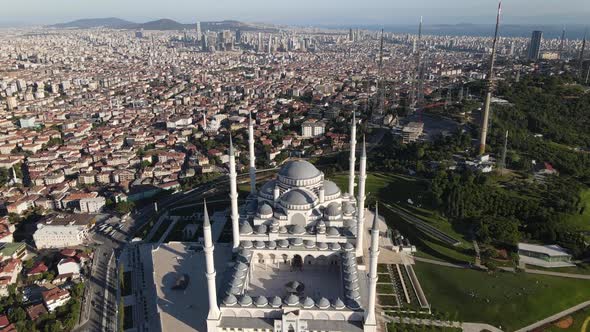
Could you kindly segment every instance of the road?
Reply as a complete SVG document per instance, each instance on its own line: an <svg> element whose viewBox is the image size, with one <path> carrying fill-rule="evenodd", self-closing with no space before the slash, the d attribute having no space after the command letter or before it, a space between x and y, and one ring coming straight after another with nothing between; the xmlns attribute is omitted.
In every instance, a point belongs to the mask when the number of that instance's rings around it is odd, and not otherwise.
<svg viewBox="0 0 590 332"><path fill-rule="evenodd" d="M91 233L91 240L96 245L90 275L87 280L79 326L74 330L82 332L109 331L116 332L118 313L118 256L121 251L133 237L133 233L149 220L150 215L156 213L151 205L143 208L130 215L126 223L121 223L119 218L109 219L113 223L122 225L121 229L114 232L113 236L107 236L94 230Z"/></svg>

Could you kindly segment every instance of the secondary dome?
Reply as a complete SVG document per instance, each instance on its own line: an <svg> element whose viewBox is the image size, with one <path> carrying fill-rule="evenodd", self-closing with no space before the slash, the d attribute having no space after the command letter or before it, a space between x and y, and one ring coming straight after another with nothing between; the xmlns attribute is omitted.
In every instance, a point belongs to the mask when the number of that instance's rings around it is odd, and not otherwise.
<svg viewBox="0 0 590 332"><path fill-rule="evenodd" d="M265 202L259 207L258 212L261 216L268 216L273 214L273 210L272 208L269 204Z"/></svg>
<svg viewBox="0 0 590 332"><path fill-rule="evenodd" d="M281 201L285 207L292 206L296 206L309 205L315 203L316 199L313 194L301 189L293 189L282 195Z"/></svg>
<svg viewBox="0 0 590 332"><path fill-rule="evenodd" d="M327 216L334 217L338 216L342 213L341 212L340 204L336 202L331 202L326 209L325 213Z"/></svg>
<svg viewBox="0 0 590 332"><path fill-rule="evenodd" d="M333 182L328 180L324 180L324 185L325 195L328 196L332 196L340 193L341 191L339 187Z"/></svg>
<svg viewBox="0 0 590 332"><path fill-rule="evenodd" d="M299 160L295 161L292 161L283 166L279 172L279 175L291 179L296 180L300 180L313 178L321 175L321 173L315 166L308 162L303 160Z"/></svg>

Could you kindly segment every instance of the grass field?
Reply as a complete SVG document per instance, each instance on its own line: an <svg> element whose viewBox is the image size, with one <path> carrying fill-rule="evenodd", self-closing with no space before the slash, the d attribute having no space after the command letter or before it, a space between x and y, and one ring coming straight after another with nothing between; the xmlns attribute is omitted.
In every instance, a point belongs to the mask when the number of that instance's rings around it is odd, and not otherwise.
<svg viewBox="0 0 590 332"><path fill-rule="evenodd" d="M505 272L490 274L473 270L452 268L418 262L414 267L424 291L434 310L451 313L457 313L460 320L468 322L483 322L495 325L506 331L513 331L580 303L590 299L590 281L521 273L517 274Z"/></svg>
<svg viewBox="0 0 590 332"><path fill-rule="evenodd" d="M573 226L577 229L581 231L590 231L590 189L585 189L581 194L581 213L575 214L576 215L571 215L567 218L567 222Z"/></svg>
<svg viewBox="0 0 590 332"><path fill-rule="evenodd" d="M554 325L544 330L544 332L561 332L559 331L568 332L583 332L582 327L586 319L590 318L590 307L586 308L569 315L573 320L573 324L568 328L561 328Z"/></svg>
<svg viewBox="0 0 590 332"><path fill-rule="evenodd" d="M373 201L377 199L381 202L393 205L423 220L449 235L461 241L461 245L457 247L449 247L440 243L421 232L381 204L379 211L385 218L390 227L397 229L405 236L409 238L413 244L417 246L419 255L423 257L459 263L473 262L473 245L464 234L464 230L455 229L451 223L432 209L432 199L427 181L396 174L369 173L367 177L366 190L369 194L368 201ZM329 178L342 188L347 188L348 174L338 174ZM408 199L412 200L413 204L408 204Z"/></svg>

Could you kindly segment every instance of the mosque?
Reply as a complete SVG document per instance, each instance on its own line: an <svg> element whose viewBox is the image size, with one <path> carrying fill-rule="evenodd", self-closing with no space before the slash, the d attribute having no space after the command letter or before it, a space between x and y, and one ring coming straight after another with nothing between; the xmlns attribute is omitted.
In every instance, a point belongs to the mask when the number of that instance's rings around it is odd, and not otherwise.
<svg viewBox="0 0 590 332"><path fill-rule="evenodd" d="M213 255L214 247L209 219L205 205L204 240L209 307L207 322L207 332L251 331L282 332L317 332L322 331L373 332L378 330L375 311L379 238L378 214L376 210L371 225L365 225L366 146L364 140L360 160L357 198L354 197L356 134L356 119L352 120L350 164L348 192L343 193L335 183L324 178L324 174L309 162L301 160L288 162L279 171L277 177L257 189L254 148L253 121L249 120L250 194L246 203L239 211L234 148L230 141L230 183L231 217L234 253L228 275L216 277ZM363 246L364 237L370 242Z"/></svg>

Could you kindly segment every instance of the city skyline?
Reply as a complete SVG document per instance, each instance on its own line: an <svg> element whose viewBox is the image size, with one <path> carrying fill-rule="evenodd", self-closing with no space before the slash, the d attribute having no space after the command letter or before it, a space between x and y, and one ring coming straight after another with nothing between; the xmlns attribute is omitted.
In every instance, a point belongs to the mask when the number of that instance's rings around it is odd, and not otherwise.
<svg viewBox="0 0 590 332"><path fill-rule="evenodd" d="M172 0L163 4L153 0L144 1L130 0L122 4L113 0L89 3L71 3L67 0L59 0L49 3L37 0L21 1L4 5L5 9L0 16L0 25L49 24L84 18L117 17L134 21L146 21L162 18L169 18L185 23L192 23L197 21L238 20L248 22L303 25L310 24L335 25L342 24L413 24L417 16L423 16L429 24L479 23L493 20L493 9L497 5L497 1L491 0L474 5L472 1L462 0L451 0L444 2L429 0L414 1L410 4L399 1L370 0L362 2L324 0L320 4L305 0L288 5L260 0L248 1L247 6L235 0L201 3L192 3L182 0ZM518 2L504 1L503 23L510 24L583 24L590 11L590 3L580 0L570 1L556 9L553 2L548 0L537 1L527 0Z"/></svg>

